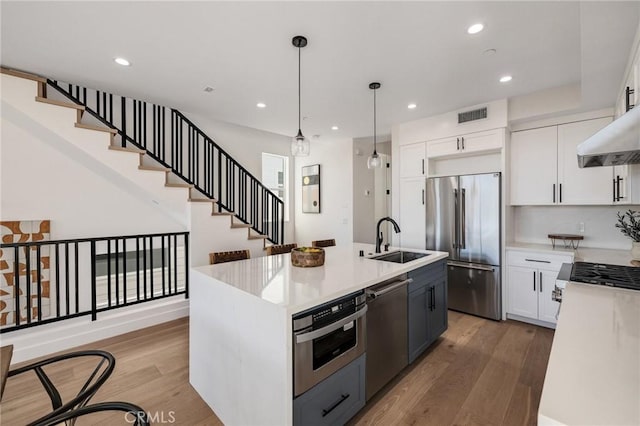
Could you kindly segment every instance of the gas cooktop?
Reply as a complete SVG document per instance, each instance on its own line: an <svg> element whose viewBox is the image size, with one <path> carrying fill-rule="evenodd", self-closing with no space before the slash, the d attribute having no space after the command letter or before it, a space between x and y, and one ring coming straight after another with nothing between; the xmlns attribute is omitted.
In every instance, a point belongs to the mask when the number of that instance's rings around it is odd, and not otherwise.
<svg viewBox="0 0 640 426"><path fill-rule="evenodd" d="M570 280L573 281L593 284L610 286L638 290L640 290L640 268L636 267L616 265L581 262L575 262L572 269Z"/></svg>

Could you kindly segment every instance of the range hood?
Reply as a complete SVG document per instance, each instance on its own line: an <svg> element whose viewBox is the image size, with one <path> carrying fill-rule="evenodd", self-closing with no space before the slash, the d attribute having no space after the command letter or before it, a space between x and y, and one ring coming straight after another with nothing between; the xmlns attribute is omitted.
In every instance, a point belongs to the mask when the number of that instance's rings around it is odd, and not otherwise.
<svg viewBox="0 0 640 426"><path fill-rule="evenodd" d="M578 164L580 168L600 166L612 166L626 164L640 164L640 105L630 110L620 117L577 146L577 150Z"/></svg>

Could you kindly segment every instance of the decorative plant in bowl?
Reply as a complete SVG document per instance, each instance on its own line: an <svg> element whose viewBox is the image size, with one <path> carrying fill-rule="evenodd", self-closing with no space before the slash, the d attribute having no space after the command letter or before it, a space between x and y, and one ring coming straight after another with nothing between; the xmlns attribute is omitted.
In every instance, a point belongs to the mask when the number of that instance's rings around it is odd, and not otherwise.
<svg viewBox="0 0 640 426"><path fill-rule="evenodd" d="M617 213L618 221L615 225L616 228L619 228L622 233L632 239L632 244L631 255L634 260L640 260L640 212L629 210L623 213L619 212Z"/></svg>
<svg viewBox="0 0 640 426"><path fill-rule="evenodd" d="M293 266L300 267L313 267L320 266L324 264L325 257L325 253L324 249L315 247L300 247L294 248L291 252L291 261Z"/></svg>

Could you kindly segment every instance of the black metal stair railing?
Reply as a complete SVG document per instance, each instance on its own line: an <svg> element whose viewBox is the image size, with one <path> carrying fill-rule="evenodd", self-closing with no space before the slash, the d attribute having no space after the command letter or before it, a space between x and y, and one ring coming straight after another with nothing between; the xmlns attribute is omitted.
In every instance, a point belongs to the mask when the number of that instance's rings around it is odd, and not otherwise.
<svg viewBox="0 0 640 426"><path fill-rule="evenodd" d="M188 296L189 270L189 232L184 232L151 234L10 243L0 243L0 261L7 262L11 270L6 274L8 286L13 293L4 301L8 306L2 316L0 326L1 333L88 315L95 321L100 312L178 295Z"/></svg>
<svg viewBox="0 0 640 426"><path fill-rule="evenodd" d="M85 111L101 123L116 130L122 147L132 146L145 150L147 155L162 166L169 168L179 177L207 197L215 199L219 212L228 211L234 213L236 217L275 244L281 244L284 240L284 203L278 196L267 188L254 176L179 111L166 107L48 79L48 84L73 102L85 106Z"/></svg>

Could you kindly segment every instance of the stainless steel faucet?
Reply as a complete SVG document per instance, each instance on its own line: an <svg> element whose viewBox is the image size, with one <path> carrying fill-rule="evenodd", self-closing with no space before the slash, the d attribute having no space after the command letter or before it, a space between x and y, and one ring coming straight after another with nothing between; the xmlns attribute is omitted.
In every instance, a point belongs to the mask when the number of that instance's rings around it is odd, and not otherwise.
<svg viewBox="0 0 640 426"><path fill-rule="evenodd" d="M383 221L389 221L393 225L395 233L397 233L401 232L399 226L392 218L388 217L383 217L377 222L376 229L376 242L375 253L381 253L381 252L380 248L383 241L383 236L381 232L380 231L380 226Z"/></svg>

